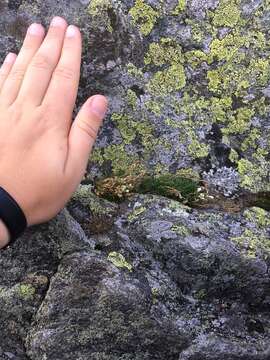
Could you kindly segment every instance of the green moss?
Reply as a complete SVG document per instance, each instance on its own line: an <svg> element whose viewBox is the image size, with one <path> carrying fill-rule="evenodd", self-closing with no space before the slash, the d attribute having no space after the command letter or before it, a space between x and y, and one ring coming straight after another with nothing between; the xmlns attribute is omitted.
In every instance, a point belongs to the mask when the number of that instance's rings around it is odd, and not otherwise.
<svg viewBox="0 0 270 360"><path fill-rule="evenodd" d="M90 156L90 160L94 162L96 162L100 165L102 165L104 161L103 155L102 154L102 150L98 148L95 147Z"/></svg>
<svg viewBox="0 0 270 360"><path fill-rule="evenodd" d="M182 64L174 64L165 70L156 72L153 77L148 84L148 89L151 94L158 96L165 96L169 93L178 91L182 89L186 84L186 77L184 68Z"/></svg>
<svg viewBox="0 0 270 360"><path fill-rule="evenodd" d="M127 270L132 271L132 265L128 263L123 255L119 253L115 252L110 252L108 255L108 260L113 263L116 267L120 268L129 269Z"/></svg>
<svg viewBox="0 0 270 360"><path fill-rule="evenodd" d="M224 26L233 28L237 25L240 19L241 15L241 13L239 9L239 1L235 0L221 0L218 7L217 8L214 13L213 20L213 24L218 27Z"/></svg>
<svg viewBox="0 0 270 360"><path fill-rule="evenodd" d="M106 28L108 32L112 33L113 29L110 16L109 17L108 11L112 10L113 8L112 4L110 0L91 0L91 1L88 7L88 12L90 16L92 16L93 20L92 21L96 22L97 27L98 26L102 25Z"/></svg>
<svg viewBox="0 0 270 360"><path fill-rule="evenodd" d="M198 183L190 179L184 178L176 175L168 174L158 176L154 177L145 177L136 189L136 192L141 193L148 193L155 194L163 196L174 199L188 201L192 201L196 198L198 191Z"/></svg>
<svg viewBox="0 0 270 360"><path fill-rule="evenodd" d="M134 24L138 25L141 32L145 36L150 34L156 22L159 17L160 16L158 11L154 10L150 5L146 4L144 0L136 0L134 7L130 9L129 13L131 16Z"/></svg>
<svg viewBox="0 0 270 360"><path fill-rule="evenodd" d="M174 10L173 9L172 15L176 15L177 16L185 10L186 6L186 0L178 0L178 3Z"/></svg>
<svg viewBox="0 0 270 360"><path fill-rule="evenodd" d="M19 294L22 298L27 299L32 299L35 294L36 290L32 285L28 284L21 284L18 289Z"/></svg>
<svg viewBox="0 0 270 360"><path fill-rule="evenodd" d="M201 179L201 177L199 173L195 170L192 168L184 168L176 171L176 175L180 177L187 178L185 179L190 179L198 183Z"/></svg>

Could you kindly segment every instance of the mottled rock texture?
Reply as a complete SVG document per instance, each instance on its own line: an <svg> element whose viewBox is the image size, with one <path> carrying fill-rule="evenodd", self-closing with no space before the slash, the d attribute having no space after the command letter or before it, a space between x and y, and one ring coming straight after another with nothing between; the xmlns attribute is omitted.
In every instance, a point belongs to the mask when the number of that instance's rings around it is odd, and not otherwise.
<svg viewBox="0 0 270 360"><path fill-rule="evenodd" d="M82 70L77 109L89 95L100 91L110 98L110 110L99 135L83 184L61 214L49 223L29 229L17 243L0 252L0 360L63 360L270 360L270 342L270 127L270 4L269 0L80 0L0 0L0 58L10 50L18 51L28 25L36 20L47 26L53 15L60 15L81 28L84 39ZM182 177L191 182L184 183Z"/></svg>

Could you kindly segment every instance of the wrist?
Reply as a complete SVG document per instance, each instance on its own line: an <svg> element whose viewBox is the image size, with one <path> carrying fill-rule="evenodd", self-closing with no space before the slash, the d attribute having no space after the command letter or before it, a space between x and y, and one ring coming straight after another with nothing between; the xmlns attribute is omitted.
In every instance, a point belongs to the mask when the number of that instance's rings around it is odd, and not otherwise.
<svg viewBox="0 0 270 360"><path fill-rule="evenodd" d="M4 247L8 244L9 240L9 234L8 230L6 226L0 218L0 249Z"/></svg>

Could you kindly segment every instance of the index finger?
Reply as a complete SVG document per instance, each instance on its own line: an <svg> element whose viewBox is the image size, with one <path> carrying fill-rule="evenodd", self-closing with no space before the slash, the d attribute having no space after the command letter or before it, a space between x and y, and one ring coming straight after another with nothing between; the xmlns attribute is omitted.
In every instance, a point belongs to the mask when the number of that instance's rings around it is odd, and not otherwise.
<svg viewBox="0 0 270 360"><path fill-rule="evenodd" d="M60 59L53 73L52 77L42 104L50 106L52 104L57 113L61 113L63 115L59 121L63 121L63 126L67 126L67 131L69 131L72 118L72 114L75 104L77 95L80 76L81 57L82 47L82 41L79 29L75 25L71 25L67 28L66 32L61 55Z"/></svg>

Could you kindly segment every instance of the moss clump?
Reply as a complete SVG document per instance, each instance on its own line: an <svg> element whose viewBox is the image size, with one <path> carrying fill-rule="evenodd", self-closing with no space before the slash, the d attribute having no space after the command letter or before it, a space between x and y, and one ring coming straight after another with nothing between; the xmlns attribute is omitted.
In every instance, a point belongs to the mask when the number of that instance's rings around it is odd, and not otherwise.
<svg viewBox="0 0 270 360"><path fill-rule="evenodd" d="M155 10L149 5L144 2L144 0L136 0L134 7L130 9L129 14L130 14L132 18L134 23L139 26L140 31L144 36L149 35L153 28L156 22L159 17L159 12Z"/></svg>
<svg viewBox="0 0 270 360"><path fill-rule="evenodd" d="M156 194L170 198L180 200L184 202L189 202L195 200L198 194L198 183L190 179L185 178L170 174L166 175L167 174L154 177L147 177L143 178L141 182L137 188L136 187L136 192L145 194L146 193Z"/></svg>
<svg viewBox="0 0 270 360"><path fill-rule="evenodd" d="M218 7L217 8L214 13L213 20L213 24L218 27L224 26L233 28L237 25L241 17L241 13L239 9L239 1L237 0L221 0Z"/></svg>
<svg viewBox="0 0 270 360"><path fill-rule="evenodd" d="M95 188L95 194L110 201L114 201L118 202L123 200L131 195L134 191L134 190L145 174L144 172L140 171L139 165L135 162L130 168L130 173L134 172L134 174L125 175L121 175L100 180L96 183ZM140 173L135 174L136 170Z"/></svg>
<svg viewBox="0 0 270 360"><path fill-rule="evenodd" d="M88 8L88 12L91 17L92 17L94 22L96 26L103 26L108 32L112 33L113 29L110 16L109 15L109 10L110 12L113 8L112 4L110 0L92 0L89 5Z"/></svg>
<svg viewBox="0 0 270 360"><path fill-rule="evenodd" d="M19 287L18 292L21 297L27 300L30 299L32 299L35 294L36 290L32 285L28 284L21 284Z"/></svg>
<svg viewBox="0 0 270 360"><path fill-rule="evenodd" d="M129 269L127 270L132 271L132 265L128 263L123 255L119 253L115 252L110 252L108 255L108 260L113 263L116 267L120 268Z"/></svg>
<svg viewBox="0 0 270 360"><path fill-rule="evenodd" d="M176 175L166 174L158 176L153 176L147 175L143 171L141 174L135 175L118 176L98 181L96 185L95 192L98 195L108 200L117 202L122 201L135 193L147 194L147 193L160 195L180 201L185 203L195 201L198 196L199 183L194 180L182 177Z"/></svg>
<svg viewBox="0 0 270 360"><path fill-rule="evenodd" d="M158 71L153 77L148 84L148 89L151 94L158 96L165 96L169 93L178 91L182 89L186 84L186 77L184 68L182 64L174 64L167 69L163 71Z"/></svg>
<svg viewBox="0 0 270 360"><path fill-rule="evenodd" d="M172 15L176 15L177 16L185 10L186 6L186 0L178 0L178 3L174 10L173 9Z"/></svg>

